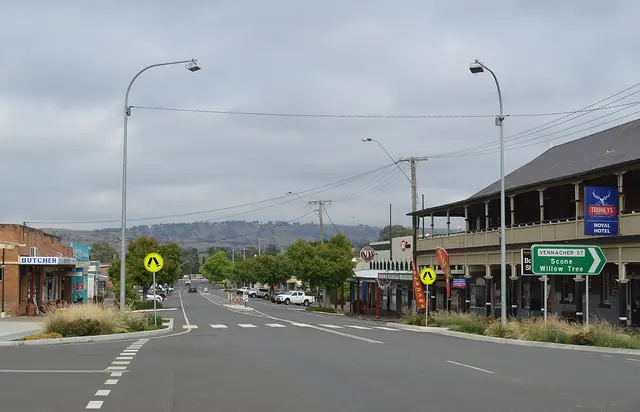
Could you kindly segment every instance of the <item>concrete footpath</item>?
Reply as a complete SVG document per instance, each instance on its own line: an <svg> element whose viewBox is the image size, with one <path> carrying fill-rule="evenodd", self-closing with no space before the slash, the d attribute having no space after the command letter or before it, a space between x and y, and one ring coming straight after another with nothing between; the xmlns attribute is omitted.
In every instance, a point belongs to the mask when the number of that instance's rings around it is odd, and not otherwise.
<svg viewBox="0 0 640 412"><path fill-rule="evenodd" d="M39 332L42 325L40 317L20 317L18 318L12 318L0 319L0 341L9 341L17 339L21 337Z"/></svg>

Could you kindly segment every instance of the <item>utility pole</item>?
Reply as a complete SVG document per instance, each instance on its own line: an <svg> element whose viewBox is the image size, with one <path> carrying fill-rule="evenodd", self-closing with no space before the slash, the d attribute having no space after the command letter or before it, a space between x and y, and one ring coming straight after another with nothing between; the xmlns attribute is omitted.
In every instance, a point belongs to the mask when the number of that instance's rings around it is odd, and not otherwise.
<svg viewBox="0 0 640 412"><path fill-rule="evenodd" d="M411 176L412 198L412 212L416 212L418 208L417 183L417 163L422 161L426 161L429 159L426 157L411 157L403 159L399 159L398 162L409 162L411 169Z"/></svg>
<svg viewBox="0 0 640 412"><path fill-rule="evenodd" d="M320 233L321 241L324 242L324 221L323 217L324 213L324 209L331 204L331 200L319 200L315 201L310 201L308 202L310 206L317 206L317 213L319 217Z"/></svg>

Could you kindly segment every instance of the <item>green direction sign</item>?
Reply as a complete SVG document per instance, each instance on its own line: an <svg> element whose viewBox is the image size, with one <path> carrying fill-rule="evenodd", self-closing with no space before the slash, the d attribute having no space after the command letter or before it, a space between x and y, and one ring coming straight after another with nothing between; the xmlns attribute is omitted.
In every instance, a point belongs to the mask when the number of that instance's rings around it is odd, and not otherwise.
<svg viewBox="0 0 640 412"><path fill-rule="evenodd" d="M597 246L555 245L533 245L531 249L533 273L537 275L599 275L607 261L605 256L601 248Z"/></svg>

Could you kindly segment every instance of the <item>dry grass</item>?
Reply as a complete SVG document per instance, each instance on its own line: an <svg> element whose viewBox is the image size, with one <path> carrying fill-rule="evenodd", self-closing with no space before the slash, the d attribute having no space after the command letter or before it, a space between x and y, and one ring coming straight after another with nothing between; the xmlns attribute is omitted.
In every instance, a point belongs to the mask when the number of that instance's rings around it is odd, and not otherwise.
<svg viewBox="0 0 640 412"><path fill-rule="evenodd" d="M58 333L64 336L79 336L101 334L109 334L140 331L154 329L152 321L149 324L149 315L145 313L127 312L123 314L116 309L94 304L84 304L80 305L73 305L67 308L52 308L44 315L42 333Z"/></svg>
<svg viewBox="0 0 640 412"><path fill-rule="evenodd" d="M640 349L640 335L617 326L600 320L594 320L588 325L571 323L551 315L546 322L541 318L510 319L505 328L499 321L480 316L466 314L448 313L438 313L429 318L429 325L444 327L457 331L495 337L522 340L605 347L632 349ZM413 319L407 319L410 324Z"/></svg>

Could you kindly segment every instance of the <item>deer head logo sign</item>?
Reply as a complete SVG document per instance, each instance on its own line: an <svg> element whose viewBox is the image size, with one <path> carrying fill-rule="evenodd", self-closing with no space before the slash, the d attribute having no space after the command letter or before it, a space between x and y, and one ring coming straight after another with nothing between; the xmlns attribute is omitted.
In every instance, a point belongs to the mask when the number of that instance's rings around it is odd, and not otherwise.
<svg viewBox="0 0 640 412"><path fill-rule="evenodd" d="M593 197L599 201L600 206L607 206L606 203L606 202L611 195L611 192L609 191L606 196L598 196L594 189L594 191L592 193Z"/></svg>

